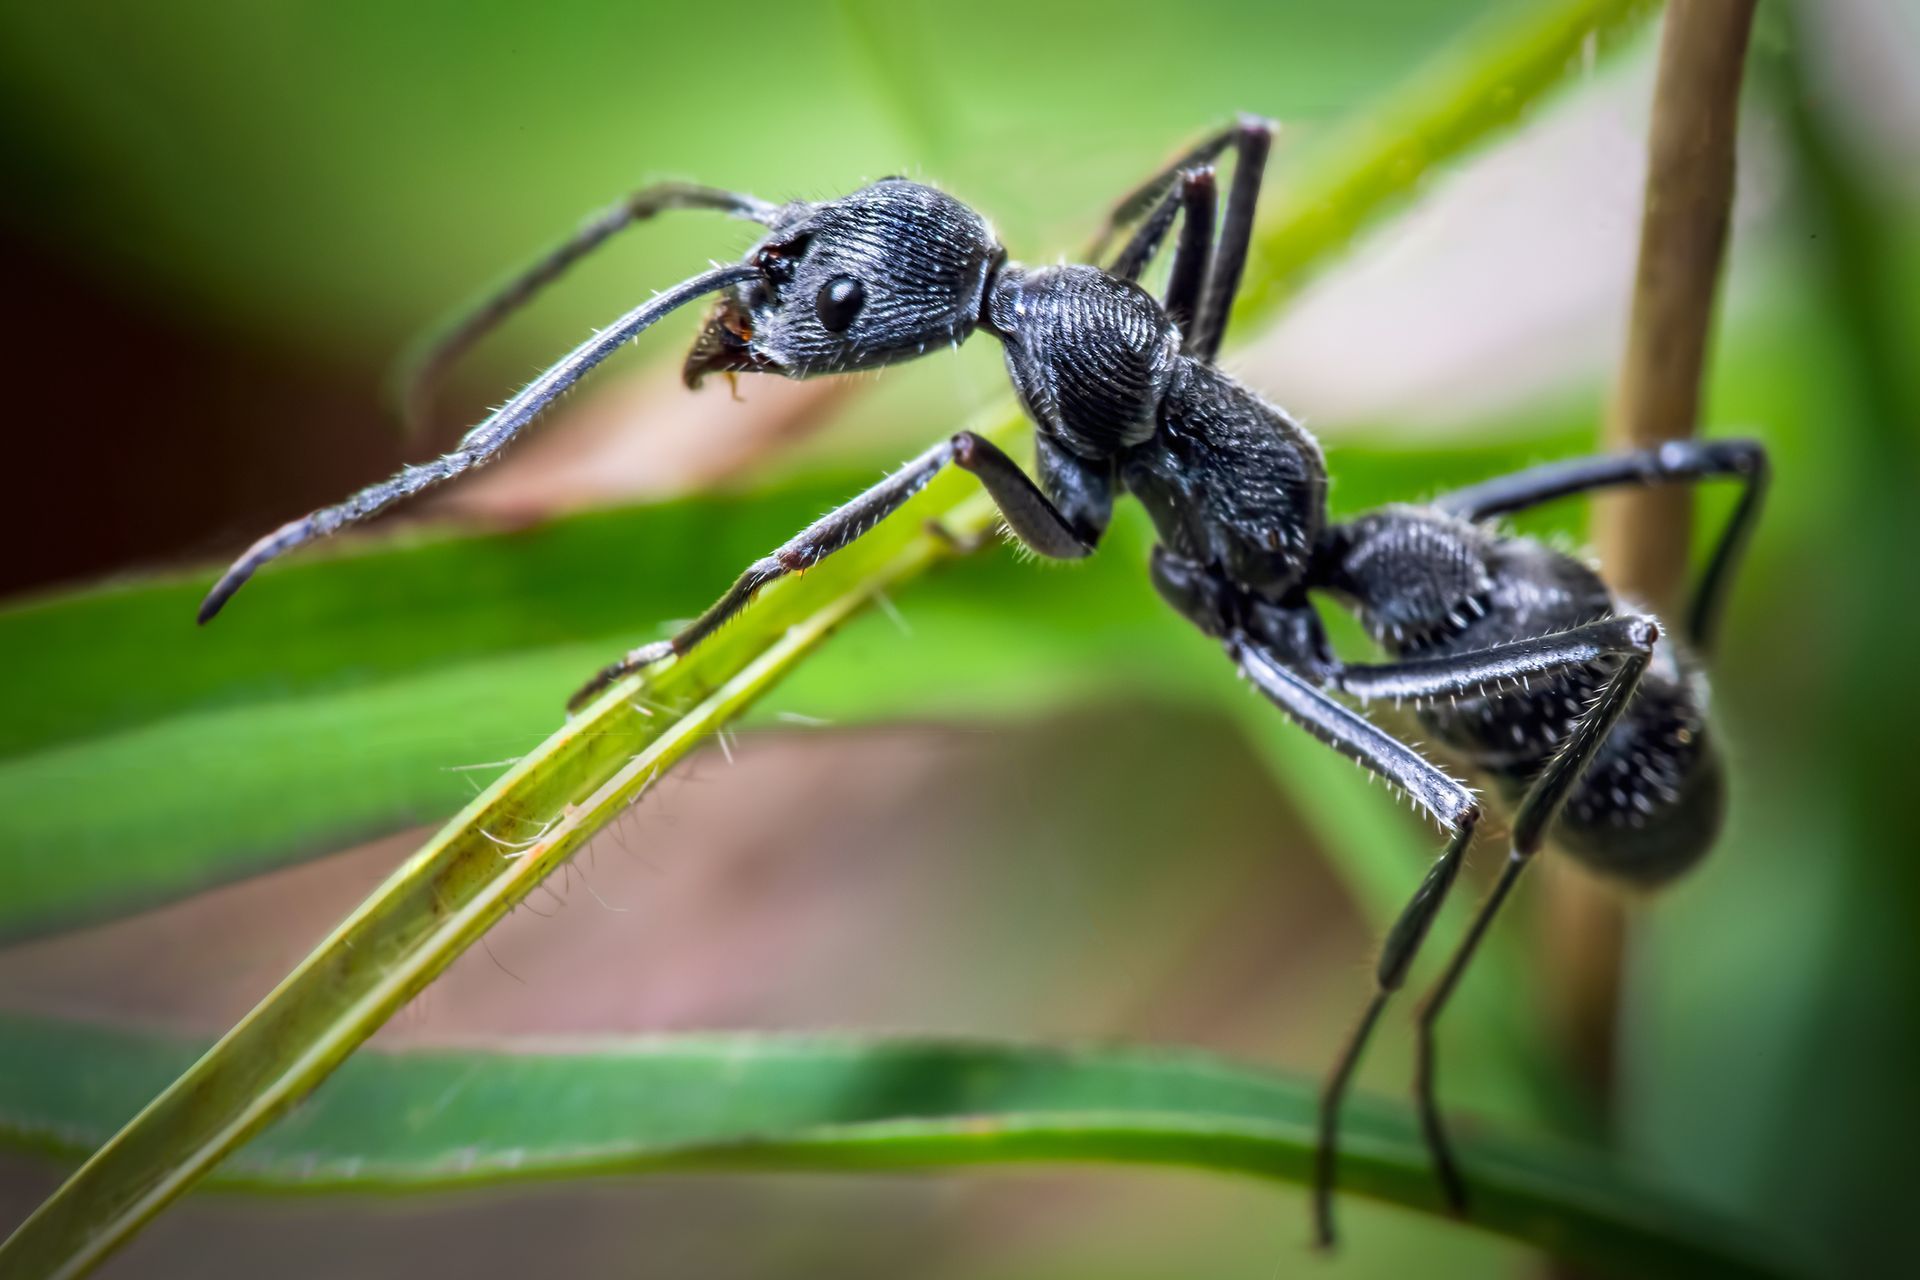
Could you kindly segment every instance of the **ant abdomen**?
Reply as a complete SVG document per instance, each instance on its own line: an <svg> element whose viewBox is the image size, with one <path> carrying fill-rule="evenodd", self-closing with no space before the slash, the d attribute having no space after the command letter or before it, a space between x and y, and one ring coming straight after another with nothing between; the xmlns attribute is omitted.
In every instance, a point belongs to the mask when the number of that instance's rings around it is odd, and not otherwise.
<svg viewBox="0 0 1920 1280"><path fill-rule="evenodd" d="M1594 871L1642 887L1656 887L1690 870L1713 846L1724 816L1726 793L1724 770L1704 717L1705 688L1676 642L1662 640L1631 704L1612 729L1568 799L1553 830L1559 847Z"/></svg>
<svg viewBox="0 0 1920 1280"><path fill-rule="evenodd" d="M1588 564L1533 540L1501 535L1490 527L1420 508L1394 506L1343 526L1332 535L1337 583L1377 642L1398 659L1428 659L1464 654L1640 614L1622 605ZM1724 780L1705 723L1706 688L1679 642L1663 633L1655 642L1636 691L1569 792L1552 831L1558 847L1599 873L1643 886L1661 883L1689 869L1714 843L1724 806ZM1612 681L1625 658L1603 654L1584 664L1514 677L1486 689L1423 701L1414 710L1426 731L1514 803L1569 741L1581 719Z"/></svg>

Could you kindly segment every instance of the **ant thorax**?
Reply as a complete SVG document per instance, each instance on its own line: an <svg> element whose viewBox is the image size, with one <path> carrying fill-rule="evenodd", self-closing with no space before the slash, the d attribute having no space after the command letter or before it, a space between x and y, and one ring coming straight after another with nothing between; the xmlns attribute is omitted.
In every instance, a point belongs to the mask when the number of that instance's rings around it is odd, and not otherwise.
<svg viewBox="0 0 1920 1280"><path fill-rule="evenodd" d="M1180 336L1159 302L1141 287L1090 266L1060 266L1029 270L1009 263L996 276L984 310L985 327L1003 341L1009 375L1025 412L1041 430L1074 454L1091 459L1108 459L1150 438L1157 430L1160 405L1179 358Z"/></svg>

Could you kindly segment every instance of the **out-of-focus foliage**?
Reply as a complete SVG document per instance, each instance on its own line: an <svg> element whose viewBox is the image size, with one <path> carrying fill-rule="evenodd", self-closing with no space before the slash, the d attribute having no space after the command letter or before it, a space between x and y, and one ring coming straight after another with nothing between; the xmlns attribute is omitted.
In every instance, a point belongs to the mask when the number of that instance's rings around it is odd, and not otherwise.
<svg viewBox="0 0 1920 1280"><path fill-rule="evenodd" d="M1403 78L1488 6L1484 0L1361 0L1334 17L1311 6L1113 4L1098 11L984 0L960 8L882 4L576 5L535 17L511 2L270 6L227 0L166 10L124 3L69 13L25 5L0 15L0 102L10 169L36 175L18 198L156 287L210 304L233 325L262 325L289 340L354 345L381 359L447 299L463 297L628 185L658 177L692 177L781 199L834 194L902 164L989 210L1016 253L1047 255L1085 234L1091 216L1204 123L1256 108L1311 136ZM695 218L665 221L577 284L565 315L610 317L629 308L635 289L678 277L742 235ZM544 360L580 323L550 315L517 337L520 362Z"/></svg>

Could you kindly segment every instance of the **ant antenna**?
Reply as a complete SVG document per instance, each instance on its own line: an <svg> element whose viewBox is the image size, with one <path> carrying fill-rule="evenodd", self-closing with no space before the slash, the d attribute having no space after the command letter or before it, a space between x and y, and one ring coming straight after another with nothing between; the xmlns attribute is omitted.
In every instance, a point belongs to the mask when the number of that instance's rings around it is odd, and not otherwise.
<svg viewBox="0 0 1920 1280"><path fill-rule="evenodd" d="M667 314L694 299L761 275L757 267L737 263L701 274L651 299L586 341L466 434L455 449L433 462L409 466L389 480L364 489L344 501L287 524L260 539L229 568L203 601L197 617L201 625L211 620L259 567L284 553L374 515L401 500L488 461L542 411L602 361Z"/></svg>

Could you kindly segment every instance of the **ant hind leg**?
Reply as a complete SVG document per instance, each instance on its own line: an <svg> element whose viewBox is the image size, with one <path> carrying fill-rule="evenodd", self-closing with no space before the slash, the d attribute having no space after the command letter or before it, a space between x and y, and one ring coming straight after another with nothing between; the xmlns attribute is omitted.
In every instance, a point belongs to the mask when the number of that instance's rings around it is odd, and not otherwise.
<svg viewBox="0 0 1920 1280"><path fill-rule="evenodd" d="M1320 1099L1313 1196L1313 1215L1316 1245L1329 1249L1335 1241L1333 1194L1336 1186L1339 1116L1353 1075L1385 1004L1402 985L1463 864L1481 813L1479 801L1467 787L1450 777L1410 747L1339 702L1242 635L1228 635L1227 648L1244 674L1277 706L1310 733L1403 791L1450 832L1448 843L1389 930L1375 966L1373 994L1325 1082Z"/></svg>
<svg viewBox="0 0 1920 1280"><path fill-rule="evenodd" d="M1725 597L1758 518L1771 475L1765 446L1751 439L1675 440L1649 449L1545 464L1491 480L1439 497L1432 505L1463 520L1478 521L1512 513L1566 497L1630 485L1693 483L1716 478L1734 478L1743 482L1740 500L1719 538L1709 565L1695 588L1688 612L1687 641L1696 652L1708 653L1716 637Z"/></svg>
<svg viewBox="0 0 1920 1280"><path fill-rule="evenodd" d="M1330 697L1305 676L1235 630L1225 609L1204 592L1204 580L1175 557L1156 551L1155 580L1164 595L1206 629L1222 632L1242 671L1283 711L1317 737L1405 791L1451 833L1448 844L1387 933L1375 970L1375 990L1322 1088L1314 1187L1315 1238L1323 1248L1332 1245L1339 1112L1353 1074L1387 1001L1404 983L1465 858L1481 811L1474 795L1400 741ZM1451 1204L1464 1205L1464 1186L1439 1121L1432 1088L1432 1024L1525 860L1531 856L1573 786L1629 701L1658 637L1658 625L1647 617L1608 618L1567 632L1442 658L1373 665L1336 665L1326 684L1352 696L1416 699L1493 690L1525 677L1617 658L1621 664L1600 697L1576 724L1564 748L1535 783L1516 815L1514 843L1517 858L1452 962L1438 994L1423 1007L1419 1087L1422 1127Z"/></svg>
<svg viewBox="0 0 1920 1280"><path fill-rule="evenodd" d="M1438 982L1419 1007L1416 1022L1415 1094L1421 1129L1448 1204L1457 1214L1467 1212L1467 1191L1441 1117L1435 1084L1436 1024L1494 918L1527 865L1537 853L1560 808L1630 702L1650 659L1657 628L1649 618L1622 619L1638 630L1633 646L1601 693L1576 724L1565 744L1530 787L1515 814L1509 857L1495 885L1480 908Z"/></svg>

